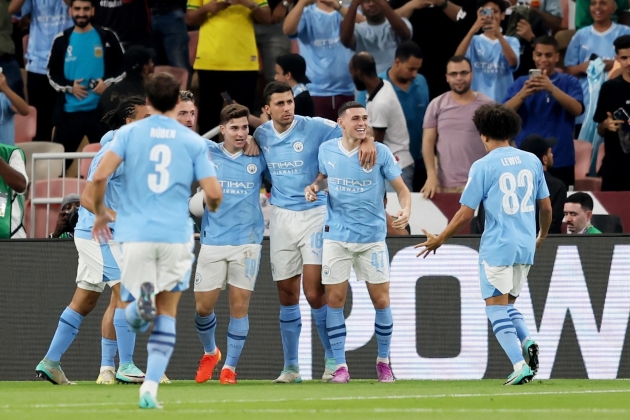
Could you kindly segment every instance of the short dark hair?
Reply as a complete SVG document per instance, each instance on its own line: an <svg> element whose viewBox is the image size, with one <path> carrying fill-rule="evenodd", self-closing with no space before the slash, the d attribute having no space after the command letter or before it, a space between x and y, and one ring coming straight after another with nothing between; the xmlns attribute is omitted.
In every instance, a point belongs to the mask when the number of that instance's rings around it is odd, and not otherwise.
<svg viewBox="0 0 630 420"><path fill-rule="evenodd" d="M446 67L447 66L448 68L448 64L451 63L460 63L464 62L468 63L469 66L472 72L472 65L470 60L466 57L462 55L457 55L452 57L447 61Z"/></svg>
<svg viewBox="0 0 630 420"><path fill-rule="evenodd" d="M126 124L126 118L136 118L136 106L145 106L146 102L144 98L137 96L132 96L121 101L116 109L110 111L104 115L101 121L107 124L112 130L116 130Z"/></svg>
<svg viewBox="0 0 630 420"><path fill-rule="evenodd" d="M492 140L499 141L503 141L512 139L517 136L521 129L521 125L522 121L520 116L512 109L500 104L487 104L482 106L475 111L473 118L474 125L480 134L487 137Z"/></svg>
<svg viewBox="0 0 630 420"><path fill-rule="evenodd" d="M566 197L565 203L575 203L580 204L582 210L587 211L593 211L594 203L592 198L589 194L582 192L576 192Z"/></svg>
<svg viewBox="0 0 630 420"><path fill-rule="evenodd" d="M537 44L538 45L542 45L553 46L554 50L557 52L559 49L559 45L557 40L553 37L547 35L543 35L535 39L533 43L533 48L535 48Z"/></svg>
<svg viewBox="0 0 630 420"><path fill-rule="evenodd" d="M613 43L615 50L615 51L618 55L620 49L630 49L630 35L623 35L617 38L616 38L614 42Z"/></svg>
<svg viewBox="0 0 630 420"><path fill-rule="evenodd" d="M140 45L135 45L126 50L123 58L124 68L126 73L131 74L141 74L144 66L148 64L152 60L153 56L153 51L150 49Z"/></svg>
<svg viewBox="0 0 630 420"><path fill-rule="evenodd" d="M412 41L403 41L397 48L395 54L395 58L399 59L400 61L405 62L409 60L412 56L422 60L423 56L422 50L419 45Z"/></svg>
<svg viewBox="0 0 630 420"><path fill-rule="evenodd" d="M152 107L161 112L167 112L175 108L178 102L180 94L180 82L175 79L171 74L165 72L161 72L148 77L144 84L145 91Z"/></svg>
<svg viewBox="0 0 630 420"><path fill-rule="evenodd" d="M71 8L73 4L78 1L87 2L89 2L93 8L94 6L95 8L94 0L71 0L70 5Z"/></svg>
<svg viewBox="0 0 630 420"><path fill-rule="evenodd" d="M270 104L272 95L278 93L283 93L291 91L292 92L291 86L284 82L272 81L266 85L263 92L263 96L265 104L268 105Z"/></svg>
<svg viewBox="0 0 630 420"><path fill-rule="evenodd" d="M481 8L485 5L489 3L493 3L497 5L502 13L506 12L507 7L505 1L501 0L478 0L477 2L477 6L476 8L477 10Z"/></svg>
<svg viewBox="0 0 630 420"><path fill-rule="evenodd" d="M341 105L339 109L338 110L338 117L341 117L348 109L359 108L364 108L366 107L362 104L356 101L350 101Z"/></svg>
<svg viewBox="0 0 630 420"><path fill-rule="evenodd" d="M361 72L364 76L369 77L377 77L376 64L373 56L368 53L364 52L354 54L351 60L353 69Z"/></svg>
<svg viewBox="0 0 630 420"><path fill-rule="evenodd" d="M249 109L243 105L237 104L231 104L222 109L220 116L220 124L223 125L227 124L230 120L243 117L249 117Z"/></svg>
<svg viewBox="0 0 630 420"><path fill-rule="evenodd" d="M181 103L182 102L192 102L194 105L195 99L194 94L189 90L180 90L179 95Z"/></svg>

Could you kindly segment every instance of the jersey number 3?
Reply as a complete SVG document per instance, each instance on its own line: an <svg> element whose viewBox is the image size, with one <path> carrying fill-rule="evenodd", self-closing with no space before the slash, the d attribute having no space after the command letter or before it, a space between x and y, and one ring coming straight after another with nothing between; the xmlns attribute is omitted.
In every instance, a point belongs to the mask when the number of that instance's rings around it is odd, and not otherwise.
<svg viewBox="0 0 630 420"><path fill-rule="evenodd" d="M533 176L531 170L523 169L518 174L516 178L512 173L506 172L501 175L499 181L499 186L502 193L504 194L502 200L503 211L509 215L515 215L519 210L523 213L532 212L535 208L533 204L530 204L530 200L533 192ZM527 188L521 202L519 202L519 197L516 192L518 188Z"/></svg>
<svg viewBox="0 0 630 420"><path fill-rule="evenodd" d="M159 194L164 192L168 188L170 177L168 170L168 167L171 162L171 149L166 145L162 144L158 144L151 149L150 156L150 160L155 163L155 173L148 174L148 185L151 191Z"/></svg>

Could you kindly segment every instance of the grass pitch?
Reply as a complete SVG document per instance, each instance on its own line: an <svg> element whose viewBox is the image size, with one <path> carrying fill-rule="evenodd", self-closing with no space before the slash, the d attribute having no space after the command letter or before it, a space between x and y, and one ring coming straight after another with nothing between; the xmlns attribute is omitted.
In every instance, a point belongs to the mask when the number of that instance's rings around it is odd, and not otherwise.
<svg viewBox="0 0 630 420"><path fill-rule="evenodd" d="M380 384L375 381L354 381L346 385L325 384L313 381L300 384L274 385L267 381L242 381L236 386L223 386L214 381L199 385L191 381L175 381L171 384L160 386L159 399L164 405L164 410L141 410L137 408L138 387L129 385L98 386L93 383L81 382L75 386L54 386L46 382L0 382L0 418L7 419L173 419L196 418L204 414L216 419L276 419L286 417L321 420L325 416L342 419L464 419L469 420L516 419L630 419L630 381L556 380L538 381L522 386L505 387L497 380L477 381L399 381L393 384Z"/></svg>

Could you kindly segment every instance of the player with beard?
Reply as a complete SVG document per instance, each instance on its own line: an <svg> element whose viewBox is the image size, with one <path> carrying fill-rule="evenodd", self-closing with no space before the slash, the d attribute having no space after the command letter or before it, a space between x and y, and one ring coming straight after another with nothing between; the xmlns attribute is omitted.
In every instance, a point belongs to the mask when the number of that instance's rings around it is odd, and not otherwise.
<svg viewBox="0 0 630 420"><path fill-rule="evenodd" d="M291 87L283 82L271 82L266 87L263 94L265 102L264 110L272 119L263 124L255 131L254 136L263 153L272 182L271 202L273 209L270 224L270 255L273 280L277 282L280 304L280 326L284 355L284 369L274 383L298 383L302 381L299 371L298 346L302 323L300 307L300 279L303 275L303 292L311 308L320 339L325 350L326 367L322 380L330 381L336 367L326 328L327 306L321 275L323 235L326 212L326 200L324 192L319 192L314 202L306 202L303 191L318 175L318 151L321 144L328 140L341 137L341 129L335 122L320 118L311 118L294 115L294 97ZM376 150L372 140L359 145L358 161L368 170L373 167L376 157Z"/></svg>
<svg viewBox="0 0 630 420"><path fill-rule="evenodd" d="M462 192L468 179L468 172L473 163L486 155L483 144L479 142L479 135L472 121L472 117L477 109L485 104L494 103L492 99L482 93L471 90L473 75L471 63L465 56L454 56L447 62L446 78L451 90L439 96L431 101L425 114L423 126L422 154L427 171L427 180L421 191L425 198L432 198L436 192ZM437 171L435 166L436 146L437 145L438 166Z"/></svg>
<svg viewBox="0 0 630 420"><path fill-rule="evenodd" d="M195 130L196 116L196 111L195 100L194 96L192 92L188 90L181 90L180 93L180 100L176 107L177 117L177 121L186 126L190 129L194 131Z"/></svg>

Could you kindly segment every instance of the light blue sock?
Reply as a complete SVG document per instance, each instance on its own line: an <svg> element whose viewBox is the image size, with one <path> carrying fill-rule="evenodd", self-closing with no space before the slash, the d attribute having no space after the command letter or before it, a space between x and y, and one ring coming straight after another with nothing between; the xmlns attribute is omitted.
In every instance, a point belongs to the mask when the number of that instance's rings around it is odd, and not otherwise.
<svg viewBox="0 0 630 420"><path fill-rule="evenodd" d="M280 311L280 329L282 340L284 356L284 367L285 369L291 366L299 366L298 355L299 339L302 325L300 308L299 305L291 305L289 306L281 306Z"/></svg>
<svg viewBox="0 0 630 420"><path fill-rule="evenodd" d="M154 327L147 344L148 358L145 380L159 383L167 367L174 349L176 338L176 327L175 318L163 315L159 315L155 318Z"/></svg>
<svg viewBox="0 0 630 420"><path fill-rule="evenodd" d="M60 361L61 357L67 350L70 346L78 333L78 330L84 318L84 317L68 307L67 306L60 317L57 329L55 333L48 351L45 357L56 362Z"/></svg>
<svg viewBox="0 0 630 420"><path fill-rule="evenodd" d="M345 319L343 311L343 308L334 308L328 307L327 312L326 326L328 336L332 350L333 356L335 359L337 365L346 363L345 351L346 331Z"/></svg>
<svg viewBox="0 0 630 420"><path fill-rule="evenodd" d="M490 306L486 306L486 311L488 318L491 322L494 333L501 346L513 365L524 361L516 330L507 312L507 305L494 305Z"/></svg>
<svg viewBox="0 0 630 420"><path fill-rule="evenodd" d="M135 348L135 344L136 334L130 327L126 319L125 313L125 309L119 308L115 310L114 319L114 325L116 332L119 357L119 361L121 365L128 363L133 363L133 356Z"/></svg>
<svg viewBox="0 0 630 420"><path fill-rule="evenodd" d="M514 326L516 330L519 339L521 343L528 337L530 337L529 331L524 319L521 313L515 308L513 304L508 304L508 309L507 311Z"/></svg>
<svg viewBox="0 0 630 420"><path fill-rule="evenodd" d="M228 350L225 365L235 368L236 367L246 340L249 329L248 315L243 318L230 318L230 322L228 326L227 340Z"/></svg>
<svg viewBox="0 0 630 420"><path fill-rule="evenodd" d="M215 313L213 311L209 316L203 317L196 313L195 314L195 321L196 327L198 334L200 340L206 353L214 352L216 348L215 337L216 326L217 324Z"/></svg>
<svg viewBox="0 0 630 420"><path fill-rule="evenodd" d="M102 348L101 367L107 366L110 367L115 367L115 358L117 350L117 343L115 340L111 340L104 337L102 337L101 346Z"/></svg>
<svg viewBox="0 0 630 420"><path fill-rule="evenodd" d="M326 328L327 310L329 306L325 305L321 308L317 309L311 309L312 314L315 321L316 326L320 339L325 351L325 358L332 358L333 354L332 349L330 345L330 341L328 338L328 334Z"/></svg>
<svg viewBox="0 0 630 420"><path fill-rule="evenodd" d="M128 324L131 328L133 332L138 333L142 333L147 331L150 325L150 322L144 321L140 316L137 309L137 303L134 301L129 303L125 310L125 317Z"/></svg>
<svg viewBox="0 0 630 420"><path fill-rule="evenodd" d="M389 357L391 342L393 327L393 321L390 305L386 309L376 309L375 326L375 333L377 338L378 350L378 358L387 358Z"/></svg>

